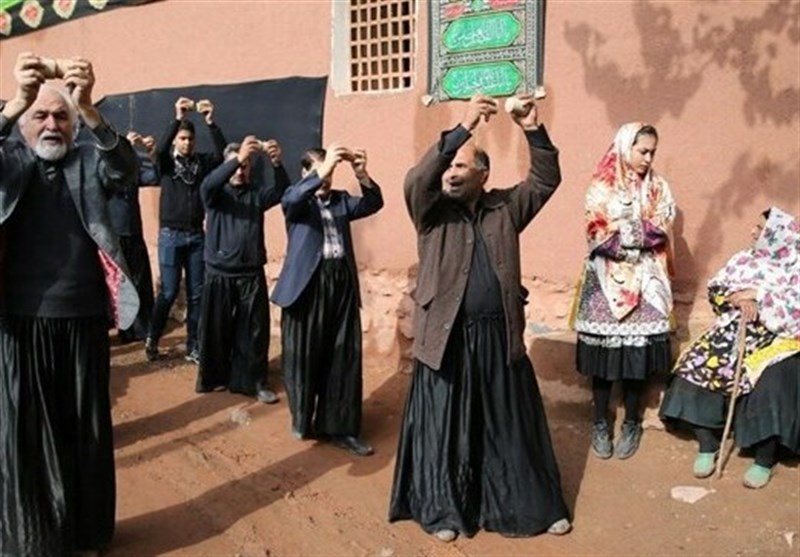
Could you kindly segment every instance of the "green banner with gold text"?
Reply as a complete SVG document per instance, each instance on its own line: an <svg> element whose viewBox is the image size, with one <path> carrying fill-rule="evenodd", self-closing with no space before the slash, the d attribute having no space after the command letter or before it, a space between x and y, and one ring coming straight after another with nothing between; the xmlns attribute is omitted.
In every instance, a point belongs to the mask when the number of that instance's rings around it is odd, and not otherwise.
<svg viewBox="0 0 800 557"><path fill-rule="evenodd" d="M508 96L522 92L533 92L535 87L542 84L544 37L544 0L429 0L430 27L429 54L429 93L431 101L437 102L455 99L467 99L477 92L494 96Z"/></svg>

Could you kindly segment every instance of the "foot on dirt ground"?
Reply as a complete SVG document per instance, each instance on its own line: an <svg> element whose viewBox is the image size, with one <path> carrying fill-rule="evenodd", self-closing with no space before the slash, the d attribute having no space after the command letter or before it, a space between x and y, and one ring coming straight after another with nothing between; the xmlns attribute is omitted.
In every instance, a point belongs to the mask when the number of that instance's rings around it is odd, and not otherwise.
<svg viewBox="0 0 800 557"><path fill-rule="evenodd" d="M159 360L160 356L158 349L158 342L151 338L147 338L145 342L145 351L146 357L149 362L153 362Z"/></svg>
<svg viewBox="0 0 800 557"><path fill-rule="evenodd" d="M356 436L335 436L331 438L331 443L340 448L342 448L357 456L369 456L374 453L374 449L368 445L364 444Z"/></svg>
<svg viewBox="0 0 800 557"><path fill-rule="evenodd" d="M759 489L765 487L770 481L772 474L772 468L768 468L757 464L753 464L748 468L743 477L743 484L747 487L753 489Z"/></svg>
<svg viewBox="0 0 800 557"><path fill-rule="evenodd" d="M710 476L714 471L718 454L717 452L709 453L699 452L695 459L693 467L693 476L700 479Z"/></svg>
<svg viewBox="0 0 800 557"><path fill-rule="evenodd" d="M572 527L570 522L566 518L562 518L554 523L548 528L547 533L554 535L564 535L571 531Z"/></svg>
<svg viewBox="0 0 800 557"><path fill-rule="evenodd" d="M265 404L273 404L277 403L280 399L277 394L270 389L265 387L260 387L257 392L257 400Z"/></svg>
<svg viewBox="0 0 800 557"><path fill-rule="evenodd" d="M619 459L627 459L634 455L638 449L642 434L642 427L640 422L625 420L622 425L620 435L620 439L615 448L614 455Z"/></svg>
<svg viewBox="0 0 800 557"><path fill-rule="evenodd" d="M594 422L592 433L592 444L591 446L593 454L599 458L604 459L611 458L613 449L608 422L605 420Z"/></svg>
<svg viewBox="0 0 800 557"><path fill-rule="evenodd" d="M440 529L433 534L439 541L447 543L454 541L457 537L457 532L451 529Z"/></svg>

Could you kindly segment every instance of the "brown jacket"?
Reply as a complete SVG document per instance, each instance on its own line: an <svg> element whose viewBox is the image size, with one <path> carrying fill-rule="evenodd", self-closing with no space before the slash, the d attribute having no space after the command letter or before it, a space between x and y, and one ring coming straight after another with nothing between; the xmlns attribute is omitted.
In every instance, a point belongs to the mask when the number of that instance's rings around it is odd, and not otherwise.
<svg viewBox="0 0 800 557"><path fill-rule="evenodd" d="M474 248L473 227L465 213L458 205L443 194L441 179L456 153L442 153L445 133L443 139L432 147L418 164L407 173L404 188L407 207L418 234L419 266L416 289L412 295L415 300L413 352L416 358L433 369L440 369L449 336L465 292ZM525 180L513 187L483 192L478 204L478 218L490 259L501 286L507 333L508 363L514 363L525 355L523 336L525 324L524 310L527 294L521 283L519 235L553 193L561 180L557 149L550 142L541 126L537 131L524 133L530 148L531 166ZM461 127L460 132L466 140L470 137Z"/></svg>

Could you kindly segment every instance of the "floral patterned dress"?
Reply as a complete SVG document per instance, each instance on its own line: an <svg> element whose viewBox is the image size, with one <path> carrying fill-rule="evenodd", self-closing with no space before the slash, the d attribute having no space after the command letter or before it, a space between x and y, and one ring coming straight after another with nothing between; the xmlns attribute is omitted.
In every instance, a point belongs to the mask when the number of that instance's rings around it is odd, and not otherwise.
<svg viewBox="0 0 800 557"><path fill-rule="evenodd" d="M773 207L762 233L753 247L735 254L709 282L709 300L717 317L711 327L691 344L679 358L673 370L675 376L664 396L659 413L662 418L679 420L700 428L720 429L724 426L727 409L733 390L738 353L739 309L728 302L728 295L743 290L755 290L759 319L746 324L742 371L735 411L734 436L737 447L751 447L770 438L777 438L783 446L794 452L800 451L800 310L800 275L798 271L798 250L800 238L796 219Z"/></svg>
<svg viewBox="0 0 800 557"><path fill-rule="evenodd" d="M666 180L651 170L642 178L628 164L636 136L645 124L631 123L621 127L613 143L598 165L587 193L585 207L586 231L589 250L576 300L573 326L578 333L577 368L582 374L611 380L626 379L644 379L652 373L667 370L669 365L669 337L672 300L668 269L669 248L669 233L675 214L675 203Z"/></svg>
<svg viewBox="0 0 800 557"><path fill-rule="evenodd" d="M742 395L750 394L766 368L800 351L800 275L798 267L798 255L800 240L797 221L789 215L773 207L761 235L752 248L736 253L709 283L709 300L717 316L715 323L684 352L676 363L673 373L702 388L728 395L733 391L733 381L738 349L736 345L740 311L726 301L730 293L751 289L755 291L759 315L758 321L747 324L740 390Z"/></svg>

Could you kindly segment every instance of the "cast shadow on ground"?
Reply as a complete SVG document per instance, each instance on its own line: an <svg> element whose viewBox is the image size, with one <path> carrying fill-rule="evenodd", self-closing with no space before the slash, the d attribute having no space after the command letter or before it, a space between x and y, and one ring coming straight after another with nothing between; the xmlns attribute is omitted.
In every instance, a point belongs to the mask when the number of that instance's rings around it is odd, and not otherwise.
<svg viewBox="0 0 800 557"><path fill-rule="evenodd" d="M543 398L553 445L559 465L564 498L570 513L574 511L590 452L591 399L588 394L585 402L561 395L555 391L564 388L574 392L582 388L582 379L574 369L574 344L563 338L550 338L544 336L535 338L528 351Z"/></svg>
<svg viewBox="0 0 800 557"><path fill-rule="evenodd" d="M228 408L251 404L262 406L254 398L226 392L214 392L201 395L166 410L114 425L114 445L117 450L147 438L159 436L174 430L181 430L192 423ZM110 384L112 404L126 393L132 378L149 373L169 373L173 367L190 365L182 360L174 359L166 359L155 362L147 362L142 354L141 360L127 365L113 365ZM182 443L190 438L195 441L193 434L173 440L134 455L132 465L144 458L148 460L180 448ZM211 428L199 434L204 441L238 426L230 421ZM269 362L270 378L274 378L275 374L274 370L280 363L279 358L274 358ZM117 466L126 467L126 458L117 459ZM192 372L196 374L196 367L191 365Z"/></svg>
<svg viewBox="0 0 800 557"><path fill-rule="evenodd" d="M137 549L137 542L141 539L150 554L163 554L189 547L220 535L241 519L268 506L341 466L348 466L350 476L364 476L372 474L387 466L394 458L402 408L402 401L408 379L404 374L394 373L364 401L364 438L375 447L375 454L367 458L358 458L336 448L318 443L298 445L298 452L271 464L258 471L211 489L185 502L118 522L113 545L108 555L137 555L142 553L142 548ZM177 531L169 525L192 524L194 528ZM185 440L193 444L197 442L197 434ZM221 434L223 428L210 434ZM304 470L301 475L296 474L298 469ZM321 451L328 453L321 458ZM389 494L387 489L387 507Z"/></svg>

